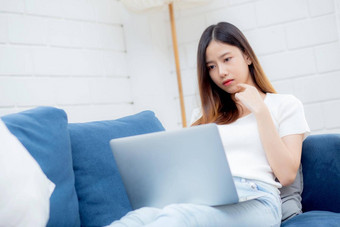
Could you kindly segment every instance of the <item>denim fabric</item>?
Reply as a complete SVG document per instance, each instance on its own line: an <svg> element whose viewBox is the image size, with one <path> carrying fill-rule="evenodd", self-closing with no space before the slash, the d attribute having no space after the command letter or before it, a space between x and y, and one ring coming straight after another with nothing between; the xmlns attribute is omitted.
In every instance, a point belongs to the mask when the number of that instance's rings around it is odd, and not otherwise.
<svg viewBox="0 0 340 227"><path fill-rule="evenodd" d="M241 178L234 178L235 184L239 195L250 198L259 197L235 204L215 207L193 204L172 204L162 209L146 207L130 212L120 220L112 223L109 227L123 227L146 226L151 227L162 226L176 226L180 227L195 226L195 227L204 226L259 226L263 227L268 226L280 226L281 220L281 202L278 190L275 187L262 182L249 180Z"/></svg>

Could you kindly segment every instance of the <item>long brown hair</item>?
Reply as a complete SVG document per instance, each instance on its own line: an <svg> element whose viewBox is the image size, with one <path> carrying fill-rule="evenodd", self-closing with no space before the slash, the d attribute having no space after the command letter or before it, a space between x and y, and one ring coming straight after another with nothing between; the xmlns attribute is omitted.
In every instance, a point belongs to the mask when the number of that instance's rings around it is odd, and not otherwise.
<svg viewBox="0 0 340 227"><path fill-rule="evenodd" d="M209 123L226 124L232 123L238 119L239 113L236 103L232 100L231 95L220 88L212 81L206 63L206 50L211 41L215 41L220 42L234 46L238 48L246 55L250 58L251 62L249 69L251 76L256 86L264 93L277 93L266 76L255 54L247 40L243 34L238 28L231 24L226 22L221 22L216 25L209 26L203 33L199 42L197 56L197 63L198 83L201 101L202 111L201 109L202 115L193 125L197 125Z"/></svg>

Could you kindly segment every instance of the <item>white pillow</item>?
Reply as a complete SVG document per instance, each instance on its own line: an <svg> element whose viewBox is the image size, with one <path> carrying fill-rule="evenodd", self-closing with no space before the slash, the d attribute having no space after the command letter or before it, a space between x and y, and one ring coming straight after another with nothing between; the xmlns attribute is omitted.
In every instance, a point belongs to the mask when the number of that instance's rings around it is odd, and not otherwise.
<svg viewBox="0 0 340 227"><path fill-rule="evenodd" d="M1 119L0 122L0 226L46 226L49 218L49 210L50 205L49 200L55 186L45 175L36 161L14 135L12 135Z"/></svg>

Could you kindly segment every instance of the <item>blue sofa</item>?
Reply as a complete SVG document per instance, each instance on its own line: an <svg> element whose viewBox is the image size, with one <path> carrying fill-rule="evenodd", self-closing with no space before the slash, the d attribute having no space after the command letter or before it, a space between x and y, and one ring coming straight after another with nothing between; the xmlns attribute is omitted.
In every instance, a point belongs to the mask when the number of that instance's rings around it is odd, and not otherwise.
<svg viewBox="0 0 340 227"><path fill-rule="evenodd" d="M128 199L109 146L109 141L114 138L161 131L165 129L152 111L144 111L137 114L114 120L80 123L68 123L67 116L63 110L52 107L39 107L27 111L3 116L2 119L13 134L18 138L40 165L45 174L57 185L50 199L50 218L47 225L52 227L67 226L104 226L121 217L132 209ZM304 177L304 188L302 199L304 213L284 222L281 226L340 226L340 135L321 135L317 136L310 136L304 141L302 161Z"/></svg>
<svg viewBox="0 0 340 227"><path fill-rule="evenodd" d="M282 223L281 227L298 227L302 226L319 227L329 226L340 227L340 134L325 134L323 135L312 135L306 138L303 144L302 155L301 159L303 176L302 208L303 213L292 218Z"/></svg>

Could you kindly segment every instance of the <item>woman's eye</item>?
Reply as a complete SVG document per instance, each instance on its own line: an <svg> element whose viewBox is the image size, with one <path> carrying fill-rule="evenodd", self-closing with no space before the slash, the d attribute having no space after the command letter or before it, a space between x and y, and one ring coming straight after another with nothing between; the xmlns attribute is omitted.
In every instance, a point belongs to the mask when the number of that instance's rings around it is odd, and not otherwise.
<svg viewBox="0 0 340 227"><path fill-rule="evenodd" d="M215 66L214 65L210 65L209 67L208 65L208 70L211 70L215 68Z"/></svg>
<svg viewBox="0 0 340 227"><path fill-rule="evenodd" d="M229 57L225 59L226 62L230 61L231 58Z"/></svg>

